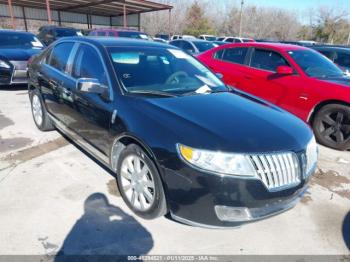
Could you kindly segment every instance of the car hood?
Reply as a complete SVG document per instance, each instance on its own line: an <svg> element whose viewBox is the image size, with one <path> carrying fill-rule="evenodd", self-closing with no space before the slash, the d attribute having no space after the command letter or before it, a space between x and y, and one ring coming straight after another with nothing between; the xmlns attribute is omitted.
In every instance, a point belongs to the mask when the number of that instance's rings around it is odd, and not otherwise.
<svg viewBox="0 0 350 262"><path fill-rule="evenodd" d="M37 54L41 52L43 50L39 49L9 49L3 48L5 49L0 49L0 57L9 61L25 61L29 60L32 56Z"/></svg>
<svg viewBox="0 0 350 262"><path fill-rule="evenodd" d="M135 108L141 114L157 122L156 124L149 122L150 125L159 126L163 126L165 131L173 134L180 143L196 148L212 150L219 150L229 152L248 152L252 153L290 151L290 150L297 151L303 150L312 137L312 132L306 124L294 116L270 104L266 103L261 100L248 96L243 97L234 93L215 93L217 94L186 96L187 97L164 98L146 98L140 99Z"/></svg>

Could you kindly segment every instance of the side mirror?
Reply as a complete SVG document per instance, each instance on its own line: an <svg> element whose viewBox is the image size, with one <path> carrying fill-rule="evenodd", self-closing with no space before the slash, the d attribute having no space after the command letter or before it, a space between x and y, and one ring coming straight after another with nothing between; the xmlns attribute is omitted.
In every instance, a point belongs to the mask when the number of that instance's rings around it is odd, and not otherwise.
<svg viewBox="0 0 350 262"><path fill-rule="evenodd" d="M82 93L89 93L102 95L106 90L106 88L101 85L97 79L82 78L77 80L77 87L76 85L77 91L78 91Z"/></svg>
<svg viewBox="0 0 350 262"><path fill-rule="evenodd" d="M278 66L276 72L278 73L276 74L285 75L290 75L294 74L294 71L292 67L288 66Z"/></svg>

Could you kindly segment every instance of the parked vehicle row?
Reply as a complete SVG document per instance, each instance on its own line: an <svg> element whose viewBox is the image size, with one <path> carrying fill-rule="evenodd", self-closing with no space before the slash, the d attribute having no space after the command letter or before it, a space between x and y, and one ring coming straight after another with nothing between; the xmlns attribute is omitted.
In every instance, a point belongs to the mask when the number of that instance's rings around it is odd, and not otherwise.
<svg viewBox="0 0 350 262"><path fill-rule="evenodd" d="M244 44L232 44L216 48L198 56L199 59L215 72L223 75L224 82L248 93L264 99L294 114L312 126L318 142L329 147L341 150L350 150L350 81L336 65L319 53L310 49L301 46L269 43L246 43Z"/></svg>
<svg viewBox="0 0 350 262"><path fill-rule="evenodd" d="M311 129L301 120L289 113L265 101L227 86L205 66L192 56L173 46L154 42L111 38L62 38L32 60L29 66L29 93L34 122L40 130L47 131L57 128L90 153L115 173L122 198L133 212L143 218L152 219L169 213L174 219L184 223L209 227L231 227L265 218L292 208L303 195L317 164L317 146Z"/></svg>
<svg viewBox="0 0 350 262"><path fill-rule="evenodd" d="M34 55L40 53L44 47L42 43L33 34L29 33L12 31L4 30L0 30L0 86L6 86L10 85L27 83L27 63L30 58Z"/></svg>

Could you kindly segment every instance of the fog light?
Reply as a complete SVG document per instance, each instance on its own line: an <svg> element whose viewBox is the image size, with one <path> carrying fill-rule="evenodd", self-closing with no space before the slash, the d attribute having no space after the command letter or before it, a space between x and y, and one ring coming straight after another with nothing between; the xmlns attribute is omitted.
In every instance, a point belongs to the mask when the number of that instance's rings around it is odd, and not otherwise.
<svg viewBox="0 0 350 262"><path fill-rule="evenodd" d="M252 217L248 208L244 207L237 207L219 206L215 206L215 211L217 216L221 221L236 222L248 221L252 219Z"/></svg>

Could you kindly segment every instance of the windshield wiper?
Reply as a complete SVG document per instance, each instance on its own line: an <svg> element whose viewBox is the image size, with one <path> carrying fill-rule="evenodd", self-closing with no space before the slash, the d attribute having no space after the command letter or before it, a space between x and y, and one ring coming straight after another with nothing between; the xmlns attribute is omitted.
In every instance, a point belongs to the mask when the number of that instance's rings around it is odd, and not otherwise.
<svg viewBox="0 0 350 262"><path fill-rule="evenodd" d="M152 95L164 97L177 97L177 95L167 92L161 91L145 90L139 90L135 91L129 91L129 93L136 94L148 95Z"/></svg>

